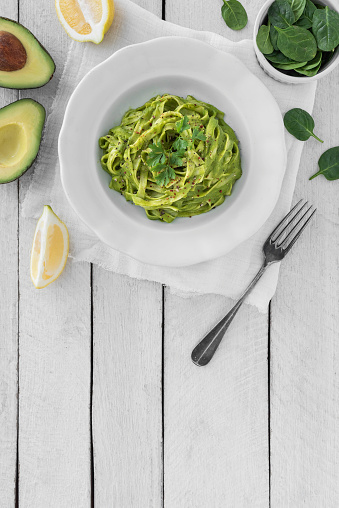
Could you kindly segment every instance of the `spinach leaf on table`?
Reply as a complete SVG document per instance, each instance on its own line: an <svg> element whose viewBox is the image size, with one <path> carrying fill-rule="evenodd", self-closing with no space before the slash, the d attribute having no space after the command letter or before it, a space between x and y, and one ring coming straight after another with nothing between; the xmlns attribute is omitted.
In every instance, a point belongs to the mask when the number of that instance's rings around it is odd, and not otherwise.
<svg viewBox="0 0 339 508"><path fill-rule="evenodd" d="M268 10L268 17L270 22L272 26L276 26L283 29L292 26L295 21L295 16L293 12L292 8L288 0L275 0Z"/></svg>
<svg viewBox="0 0 339 508"><path fill-rule="evenodd" d="M331 181L339 179L339 146L328 149L322 154L318 162L319 167L319 171L309 178L311 180L321 174L328 180Z"/></svg>
<svg viewBox="0 0 339 508"><path fill-rule="evenodd" d="M306 4L306 0L288 0L288 1L290 4L295 17L295 21L296 21L300 18L303 13L305 9Z"/></svg>
<svg viewBox="0 0 339 508"><path fill-rule="evenodd" d="M291 26L285 29L275 28L278 32L278 48L283 54L293 60L301 62L313 59L316 55L317 51L317 43L311 32L301 27Z"/></svg>
<svg viewBox="0 0 339 508"><path fill-rule="evenodd" d="M274 49L270 37L270 22L267 27L267 25L262 25L259 29L256 39L256 42L259 49L263 54L269 54L273 53Z"/></svg>
<svg viewBox="0 0 339 508"><path fill-rule="evenodd" d="M315 125L314 121L312 117L309 113L304 110L300 108L295 108L288 111L284 116L284 124L287 131L299 140L304 141L308 140L312 136L323 144L323 141L315 135L313 131Z"/></svg>
<svg viewBox="0 0 339 508"><path fill-rule="evenodd" d="M339 45L339 15L336 11L329 9L327 5L324 9L317 9L313 15L312 26L312 30L316 39L319 48L323 51L330 51Z"/></svg>
<svg viewBox="0 0 339 508"><path fill-rule="evenodd" d="M228 27L234 30L240 30L244 28L247 24L248 18L246 11L242 4L237 0L223 0L224 4L221 9L223 18L226 23Z"/></svg>

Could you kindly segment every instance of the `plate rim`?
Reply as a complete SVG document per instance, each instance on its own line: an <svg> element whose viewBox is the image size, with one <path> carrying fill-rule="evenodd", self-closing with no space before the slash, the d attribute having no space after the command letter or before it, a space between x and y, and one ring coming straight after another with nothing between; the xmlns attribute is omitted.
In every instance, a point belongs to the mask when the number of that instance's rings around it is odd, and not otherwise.
<svg viewBox="0 0 339 508"><path fill-rule="evenodd" d="M270 216L277 202L281 189L286 168L287 156L282 117L278 104L270 91L258 77L250 71L242 61L232 54L218 49L203 41L189 37L173 36L166 36L157 38L123 47L93 68L83 77L72 93L67 104L58 140L58 149L60 164L60 173L63 189L72 208L78 216L96 235L102 241L110 247L140 262L160 266L175 267L188 266L217 258L226 254L251 237L260 229ZM247 228L246 232L238 236L235 244L227 247L214 246L214 251L196 253L193 257L185 255L183 259L173 258L163 261L156 256L150 256L149 252L141 250L135 253L132 243L129 249L120 246L108 239L107 228L94 224L84 214L83 209L76 200L69 186L69 179L65 170L65 152L63 144L68 132L67 121L72 112L73 104L93 75L100 71L102 67L109 66L114 61L126 53L148 46L152 46L156 43L161 44L172 43L173 41L185 43L185 50L190 46L198 45L202 49L214 53L222 58L230 58L240 69L251 77L266 95L270 102L270 106L275 109L281 120L281 155L282 159L279 180L274 193L269 198L264 210ZM167 236L172 236L173 231L166 231ZM165 231L158 232L160 238ZM130 217L125 217L130 224ZM206 224L200 230L206 229Z"/></svg>

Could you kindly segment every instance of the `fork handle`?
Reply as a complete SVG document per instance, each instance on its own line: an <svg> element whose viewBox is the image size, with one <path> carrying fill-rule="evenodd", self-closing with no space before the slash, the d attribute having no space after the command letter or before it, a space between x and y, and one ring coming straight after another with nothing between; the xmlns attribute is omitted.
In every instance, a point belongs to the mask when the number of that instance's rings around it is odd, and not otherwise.
<svg viewBox="0 0 339 508"><path fill-rule="evenodd" d="M263 274L268 266L265 262L259 271L235 305L227 314L224 318L221 319L218 323L199 343L192 351L191 360L198 366L206 366L212 358L220 343L225 333L246 297L251 291Z"/></svg>

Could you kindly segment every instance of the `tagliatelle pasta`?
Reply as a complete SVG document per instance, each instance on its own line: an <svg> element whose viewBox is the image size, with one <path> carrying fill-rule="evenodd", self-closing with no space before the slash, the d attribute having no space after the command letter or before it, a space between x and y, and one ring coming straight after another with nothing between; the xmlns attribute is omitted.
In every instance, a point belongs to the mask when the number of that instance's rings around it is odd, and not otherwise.
<svg viewBox="0 0 339 508"><path fill-rule="evenodd" d="M141 107L127 111L123 117L120 125L112 128L107 134L99 139L99 145L104 151L101 161L103 169L111 175L110 188L121 193L127 200L144 208L149 219L171 222L178 217L189 217L207 212L223 203L226 196L230 195L234 182L242 175L238 142L234 131L224 121L224 113L213 106L188 95L186 99L173 95L166 94L151 99Z"/></svg>

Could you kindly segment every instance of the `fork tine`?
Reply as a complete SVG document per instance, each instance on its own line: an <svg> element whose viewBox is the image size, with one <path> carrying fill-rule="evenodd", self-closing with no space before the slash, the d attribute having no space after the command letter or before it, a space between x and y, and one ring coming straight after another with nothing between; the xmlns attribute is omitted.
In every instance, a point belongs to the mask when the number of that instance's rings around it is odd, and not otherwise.
<svg viewBox="0 0 339 508"><path fill-rule="evenodd" d="M300 229L296 234L289 244L284 248L284 252L287 254L291 249L300 236L301 234L304 230L309 222L310 221L317 210L318 209L314 209L312 213ZM305 217L306 213L304 216ZM284 242L285 243L286 239Z"/></svg>
<svg viewBox="0 0 339 508"><path fill-rule="evenodd" d="M298 221L288 233L286 237L280 241L278 241L286 229L286 227L284 230L278 237L275 241L276 246L279 247L286 245L287 245L289 239L292 238L293 233L295 232L302 221L306 216L308 212L312 209L312 204L303 214ZM295 216L289 223L288 226L292 224L292 222L301 211L302 211L306 204L305 204Z"/></svg>
<svg viewBox="0 0 339 508"><path fill-rule="evenodd" d="M278 241L281 245L285 240L286 239L282 239L286 232L287 234L288 229L297 218L300 213L304 210L308 203L307 200L303 205L286 224L285 226L276 237L273 242L273 243L278 244Z"/></svg>
<svg viewBox="0 0 339 508"><path fill-rule="evenodd" d="M298 206L299 208L300 202L301 204L303 200L300 200L290 211L281 221L277 226L268 237L273 241L275 242L279 236L283 233L286 228L286 226L282 231L279 231L281 227L286 221L293 213ZM296 216L305 205L303 205L303 207L294 215ZM276 239L274 241L273 238L276 234L278 235ZM291 221L287 222L290 223ZM307 203L308 202L304 203L307 204Z"/></svg>

